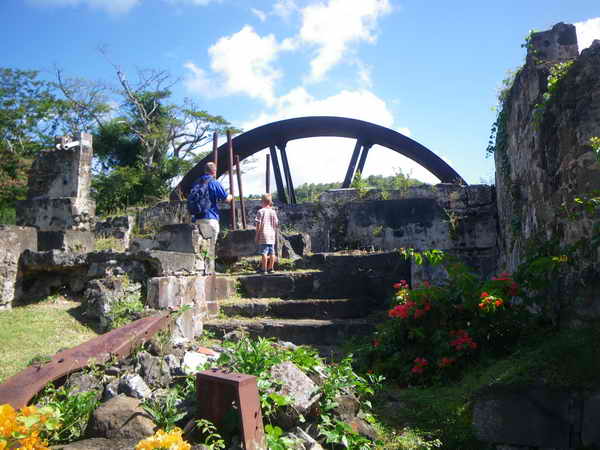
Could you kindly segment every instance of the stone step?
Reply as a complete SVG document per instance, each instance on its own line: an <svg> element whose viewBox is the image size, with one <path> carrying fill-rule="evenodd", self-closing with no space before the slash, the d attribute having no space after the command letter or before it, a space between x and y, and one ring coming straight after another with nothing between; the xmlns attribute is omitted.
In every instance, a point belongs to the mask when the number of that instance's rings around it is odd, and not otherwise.
<svg viewBox="0 0 600 450"><path fill-rule="evenodd" d="M368 299L311 299L293 300L271 299L230 299L220 303L220 312L228 316L257 317L298 318L331 319L360 318L369 314L374 308L373 302Z"/></svg>
<svg viewBox="0 0 600 450"><path fill-rule="evenodd" d="M338 319L328 320L306 319L265 319L214 319L207 321L204 325L205 329L214 333L220 337L229 332L242 328L252 337L269 337L292 342L298 345L342 345L348 337L371 335L375 328L375 324L372 320L364 319Z"/></svg>
<svg viewBox="0 0 600 450"><path fill-rule="evenodd" d="M277 272L273 274L262 274L240 275L235 278L239 281L244 296L250 298L257 298L326 299L361 298L372 296L373 292L372 284L366 276L350 276L346 273L338 272L306 271L299 271L295 272Z"/></svg>

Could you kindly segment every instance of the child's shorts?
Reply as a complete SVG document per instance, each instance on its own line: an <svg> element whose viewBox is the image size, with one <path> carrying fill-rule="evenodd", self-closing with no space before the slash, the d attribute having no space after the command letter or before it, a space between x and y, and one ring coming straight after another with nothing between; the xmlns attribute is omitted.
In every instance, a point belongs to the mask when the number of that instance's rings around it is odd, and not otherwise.
<svg viewBox="0 0 600 450"><path fill-rule="evenodd" d="M259 244L259 254L262 255L274 255L274 244Z"/></svg>

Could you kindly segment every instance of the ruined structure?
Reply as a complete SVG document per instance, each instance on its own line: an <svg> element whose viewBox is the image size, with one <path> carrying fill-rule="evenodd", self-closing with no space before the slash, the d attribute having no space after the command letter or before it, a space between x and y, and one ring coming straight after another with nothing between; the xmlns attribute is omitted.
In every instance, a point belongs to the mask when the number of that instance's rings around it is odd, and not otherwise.
<svg viewBox="0 0 600 450"><path fill-rule="evenodd" d="M573 305L581 317L598 316L600 284L598 284L599 254L590 241L600 222L598 217L585 211L574 199L593 196L594 190L600 189L600 167L591 143L592 138L600 135L600 41L595 41L593 45L578 55L575 26L560 23L548 31L531 35L526 63L518 72L508 92L498 119L498 133L495 151L496 179L500 232L498 242L501 268L513 273L521 262L536 256L536 251L542 248L554 255L565 255L575 266L565 280L564 290L578 291L581 297L572 296ZM555 78L552 89L548 88L551 74Z"/></svg>

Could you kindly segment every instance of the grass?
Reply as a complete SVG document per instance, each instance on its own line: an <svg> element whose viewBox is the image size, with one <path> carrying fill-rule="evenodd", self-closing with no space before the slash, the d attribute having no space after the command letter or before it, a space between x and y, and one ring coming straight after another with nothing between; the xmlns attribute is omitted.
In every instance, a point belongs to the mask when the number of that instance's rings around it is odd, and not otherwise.
<svg viewBox="0 0 600 450"><path fill-rule="evenodd" d="M62 349L76 346L96 336L96 332L82 321L82 309L80 303L66 299L60 296L53 296L41 302L24 306L19 306L10 310L0 311L0 341L2 345L2 351L0 355L0 383L27 367L29 362L35 359L42 362Z"/></svg>
<svg viewBox="0 0 600 450"><path fill-rule="evenodd" d="M597 389L600 384L597 374L600 370L600 328L597 323L585 328L564 330L559 333L541 332L518 347L510 356L502 358L489 357L472 366L461 380L444 382L430 387L418 387L402 388L389 383L375 402L375 411L388 433L389 442L396 441L399 430L421 430L421 435L442 440L444 449L478 450L485 447L475 439L471 425L473 403L478 393L484 390L507 385L517 386L543 383L551 387L567 387L577 389ZM389 408L390 397L403 406ZM389 448L410 448L390 445Z"/></svg>
<svg viewBox="0 0 600 450"><path fill-rule="evenodd" d="M110 237L106 238L102 238L96 239L95 244L95 251L99 251L110 250L118 252L124 252L125 250L123 241L114 237Z"/></svg>

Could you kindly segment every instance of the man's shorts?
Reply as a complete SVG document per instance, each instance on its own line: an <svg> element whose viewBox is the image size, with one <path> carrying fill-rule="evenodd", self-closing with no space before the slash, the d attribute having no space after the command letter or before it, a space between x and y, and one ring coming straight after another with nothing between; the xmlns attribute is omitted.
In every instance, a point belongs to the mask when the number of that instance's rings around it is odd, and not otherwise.
<svg viewBox="0 0 600 450"><path fill-rule="evenodd" d="M262 255L274 255L274 244L259 244L259 254Z"/></svg>

